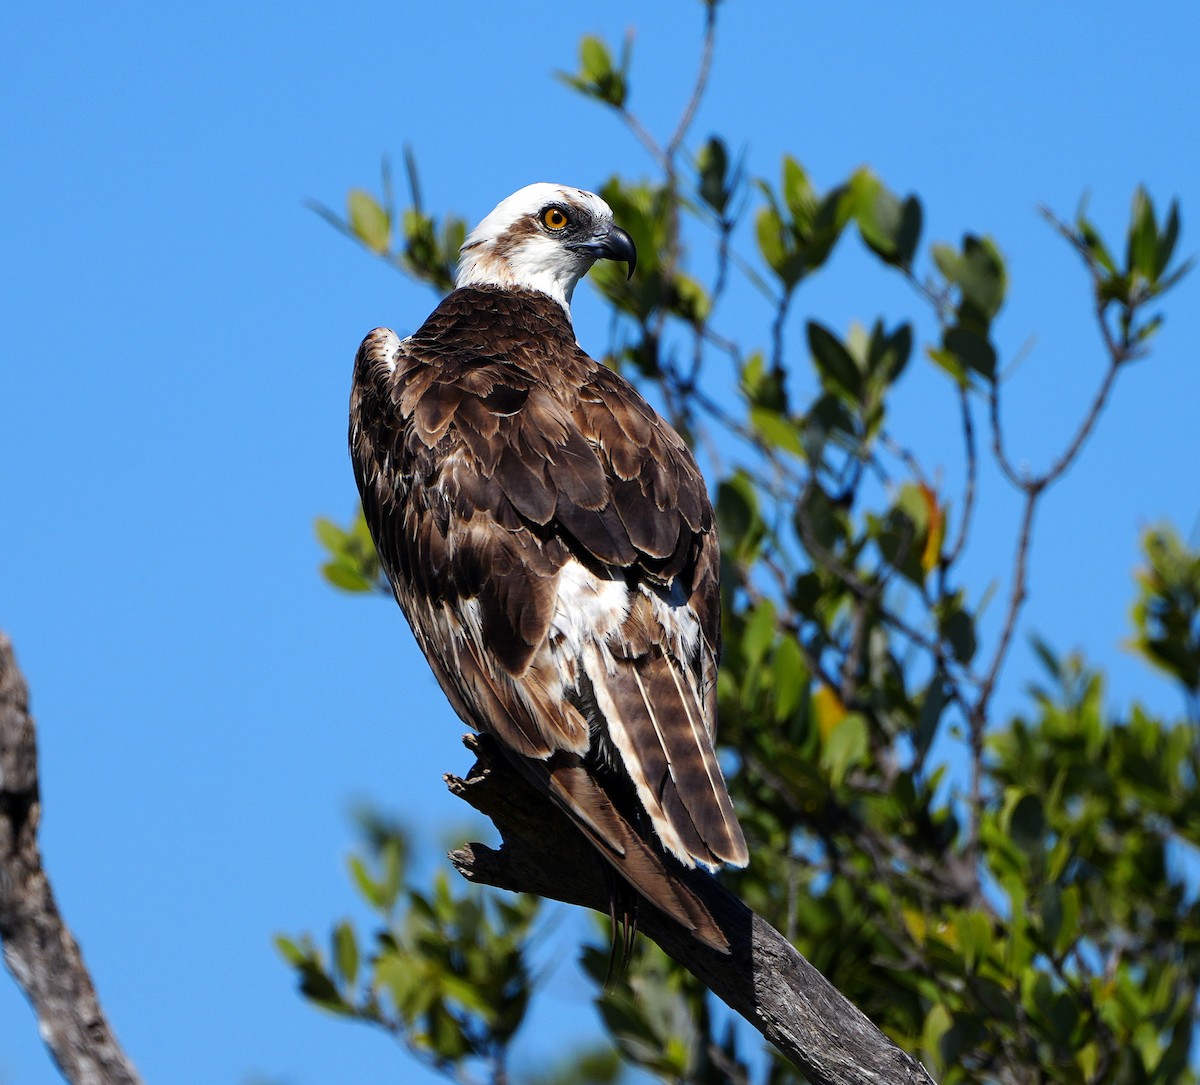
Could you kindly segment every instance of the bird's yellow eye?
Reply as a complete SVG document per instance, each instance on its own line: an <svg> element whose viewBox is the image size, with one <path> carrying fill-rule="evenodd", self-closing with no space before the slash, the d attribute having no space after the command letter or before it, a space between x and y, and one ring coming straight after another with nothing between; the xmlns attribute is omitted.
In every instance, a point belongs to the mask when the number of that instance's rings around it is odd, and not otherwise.
<svg viewBox="0 0 1200 1085"><path fill-rule="evenodd" d="M541 216L542 223L548 228L556 231L561 230L567 226L569 219L566 213L558 207L548 207L543 212Z"/></svg>

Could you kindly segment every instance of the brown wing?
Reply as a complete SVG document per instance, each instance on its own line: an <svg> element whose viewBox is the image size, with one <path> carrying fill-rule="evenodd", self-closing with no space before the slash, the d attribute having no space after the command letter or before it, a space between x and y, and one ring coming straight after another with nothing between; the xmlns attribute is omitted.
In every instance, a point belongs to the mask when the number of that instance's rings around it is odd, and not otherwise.
<svg viewBox="0 0 1200 1085"><path fill-rule="evenodd" d="M699 472L686 446L629 385L579 352L568 322L551 299L487 289L456 291L404 344L383 328L368 335L356 360L351 426L352 456L368 523L399 601L454 708L468 724L495 734L515 753L545 762L532 771L619 870L633 861L629 837L641 839L584 766L606 758L622 765L662 842L685 863L746 862L746 850L712 748L718 622L717 549L712 513ZM649 897L695 930L689 908L667 901L627 869L622 872Z"/></svg>
<svg viewBox="0 0 1200 1085"><path fill-rule="evenodd" d="M610 370L594 365L574 407L582 433L600 452L610 484L613 505L638 555L632 568L638 577L621 626L606 639L618 665L590 669L592 694L641 800L664 844L685 863L746 865L748 854L713 748L716 719L716 666L719 647L719 552L712 509L699 471L686 444L624 380Z"/></svg>
<svg viewBox="0 0 1200 1085"><path fill-rule="evenodd" d="M352 453L367 522L399 603L460 716L473 727L488 730L526 757L545 757L560 748L582 753L588 748L588 725L578 710L554 694L558 679L534 653L544 640L553 609L555 575L568 556L562 543L547 532L536 533L496 476L502 453L498 439L502 408L525 402L531 390L527 376L482 365L429 365L386 329L376 329L359 349L352 406ZM532 486L514 497L528 512L534 499Z"/></svg>

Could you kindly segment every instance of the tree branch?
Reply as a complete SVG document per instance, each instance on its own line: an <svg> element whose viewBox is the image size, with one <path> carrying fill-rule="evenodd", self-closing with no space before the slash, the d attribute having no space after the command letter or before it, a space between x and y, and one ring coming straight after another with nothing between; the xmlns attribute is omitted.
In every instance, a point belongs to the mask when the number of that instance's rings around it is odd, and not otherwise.
<svg viewBox="0 0 1200 1085"><path fill-rule="evenodd" d="M5 963L34 1008L42 1036L61 1072L74 1085L140 1085L141 1078L117 1041L105 1017L77 944L60 916L36 843L40 811L35 725L28 713L28 690L14 657L9 639L0 632L0 935Z"/></svg>
<svg viewBox="0 0 1200 1085"><path fill-rule="evenodd" d="M977 487L978 461L975 439L973 418L967 389L961 386L958 388L967 468L962 510L957 540L951 550L945 554L941 566L943 573L951 566L955 564L965 549L973 513Z"/></svg>
<svg viewBox="0 0 1200 1085"><path fill-rule="evenodd" d="M883 1035L775 930L711 877L697 870L680 874L706 906L730 942L729 956L705 947L674 921L647 905L639 914L638 927L772 1042L815 1085L933 1085L923 1067ZM493 820L504 841L499 852L475 843L451 853L450 859L467 880L513 891L531 893L607 912L609 895L602 861L568 820L513 769L486 736L467 735L465 743L479 758L465 779L445 776L450 791Z"/></svg>

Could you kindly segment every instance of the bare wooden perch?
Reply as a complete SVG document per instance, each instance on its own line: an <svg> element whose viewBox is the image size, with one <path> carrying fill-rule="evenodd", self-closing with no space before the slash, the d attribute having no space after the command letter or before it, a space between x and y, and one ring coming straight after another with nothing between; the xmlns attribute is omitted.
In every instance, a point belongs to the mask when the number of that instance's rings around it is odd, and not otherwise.
<svg viewBox="0 0 1200 1085"><path fill-rule="evenodd" d="M934 1085L922 1066L888 1039L787 942L784 937L709 876L696 871L688 882L720 925L732 948L728 956L707 948L676 923L649 906L642 910L638 927L762 1033L816 1085ZM576 828L510 766L486 736L467 735L464 742L479 758L465 779L445 776L450 791L493 820L504 841L499 851L472 843L450 854L451 860L466 879L508 890L531 893L607 912L608 893L601 863Z"/></svg>
<svg viewBox="0 0 1200 1085"><path fill-rule="evenodd" d="M28 689L15 661L9 639L0 632L0 935L5 963L33 1006L42 1036L63 1075L74 1085L140 1085L141 1078L117 1041L105 1017L76 942L61 917L42 863L37 841L40 806L35 728L28 711Z"/></svg>

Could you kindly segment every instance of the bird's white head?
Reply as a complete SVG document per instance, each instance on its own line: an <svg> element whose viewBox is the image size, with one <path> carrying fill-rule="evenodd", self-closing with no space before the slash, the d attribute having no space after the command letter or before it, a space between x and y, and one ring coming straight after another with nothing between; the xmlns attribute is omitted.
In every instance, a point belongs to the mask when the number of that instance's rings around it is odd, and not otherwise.
<svg viewBox="0 0 1200 1085"><path fill-rule="evenodd" d="M614 223L609 205L595 193L553 184L539 183L527 186L500 202L469 234L462 247L456 282L457 287L486 285L537 290L552 296L568 313L574 286L599 258L626 261L631 277L636 263L636 249L628 234Z"/></svg>

